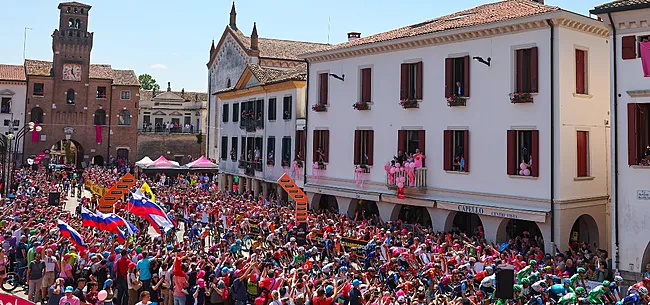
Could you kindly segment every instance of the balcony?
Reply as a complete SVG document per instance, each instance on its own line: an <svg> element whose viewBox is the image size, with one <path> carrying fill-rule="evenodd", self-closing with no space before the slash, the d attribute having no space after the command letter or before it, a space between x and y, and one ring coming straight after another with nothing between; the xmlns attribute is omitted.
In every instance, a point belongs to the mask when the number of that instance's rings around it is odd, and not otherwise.
<svg viewBox="0 0 650 305"><path fill-rule="evenodd" d="M465 97L459 96L455 96L455 95L447 98L447 105L450 107L466 106L467 98Z"/></svg>
<svg viewBox="0 0 650 305"><path fill-rule="evenodd" d="M412 174L410 175L408 170L401 170L402 168L391 167L388 173L386 173L386 184L389 189L397 189L402 177L404 177L404 188L406 189L425 190L427 186L427 168L424 167L420 168L415 168Z"/></svg>
<svg viewBox="0 0 650 305"><path fill-rule="evenodd" d="M516 104L520 104L533 103L533 97L531 93L521 92L515 92L510 94L510 99L511 103Z"/></svg>
<svg viewBox="0 0 650 305"><path fill-rule="evenodd" d="M262 162L260 161L256 162L252 162L252 165L255 171L260 172L262 171L263 165L262 167Z"/></svg>
<svg viewBox="0 0 650 305"><path fill-rule="evenodd" d="M248 162L243 160L239 160L241 161L238 161L238 168L243 169L245 169L247 165Z"/></svg>
<svg viewBox="0 0 650 305"><path fill-rule="evenodd" d="M257 122L255 119L251 118L242 118L240 121L240 129L245 130L248 132L254 132L257 130L258 126ZM263 128L263 124L262 127L260 128Z"/></svg>

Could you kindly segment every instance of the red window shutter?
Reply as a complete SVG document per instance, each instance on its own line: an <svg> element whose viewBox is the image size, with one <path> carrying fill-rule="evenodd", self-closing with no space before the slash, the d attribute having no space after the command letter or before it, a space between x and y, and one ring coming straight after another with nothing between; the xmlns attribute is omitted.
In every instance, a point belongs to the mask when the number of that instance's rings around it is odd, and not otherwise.
<svg viewBox="0 0 650 305"><path fill-rule="evenodd" d="M415 98L419 100L423 99L423 63L419 61L416 65L416 96Z"/></svg>
<svg viewBox="0 0 650 305"><path fill-rule="evenodd" d="M455 86L453 82L453 58L446 58L445 61L445 97L447 98L453 95Z"/></svg>
<svg viewBox="0 0 650 305"><path fill-rule="evenodd" d="M587 177L587 131L577 131L577 157L576 161L577 167L577 177Z"/></svg>
<svg viewBox="0 0 650 305"><path fill-rule="evenodd" d="M370 130L366 132L368 133L367 137L367 148L366 152L368 157L368 165L373 165L374 161L374 130Z"/></svg>
<svg viewBox="0 0 650 305"><path fill-rule="evenodd" d="M297 130L296 133L296 149L295 147L296 153L300 153L301 158L305 159L305 131L303 130Z"/></svg>
<svg viewBox="0 0 650 305"><path fill-rule="evenodd" d="M535 177L539 177L539 165L540 161L539 150L539 131L537 130L533 130L532 133L531 155L532 160L531 171L531 176Z"/></svg>
<svg viewBox="0 0 650 305"><path fill-rule="evenodd" d="M325 162L329 162L329 130L323 130L322 132L324 151L325 149L324 156Z"/></svg>
<svg viewBox="0 0 650 305"><path fill-rule="evenodd" d="M538 49L537 47L533 47L532 49L531 47L531 65L530 69L531 77L531 92L535 92L534 93L538 92Z"/></svg>
<svg viewBox="0 0 650 305"><path fill-rule="evenodd" d="M443 147L443 169L447 171L448 171L452 170L453 158L452 150L453 142L453 131L451 130L444 130L443 133L443 142L444 140Z"/></svg>
<svg viewBox="0 0 650 305"><path fill-rule="evenodd" d="M400 100L404 100L408 98L408 80L409 64L405 63L401 64L400 85Z"/></svg>
<svg viewBox="0 0 650 305"><path fill-rule="evenodd" d="M575 49L576 75L576 93L581 94L586 94L585 85L585 52L582 50Z"/></svg>
<svg viewBox="0 0 650 305"><path fill-rule="evenodd" d="M321 73L320 76L320 88L319 104L323 105L327 105L328 103L328 83L329 77L328 79L329 74L327 73Z"/></svg>
<svg viewBox="0 0 650 305"><path fill-rule="evenodd" d="M364 68L366 69L362 69L362 86L361 90L362 94L362 101L365 102L371 102L371 69L369 68Z"/></svg>
<svg viewBox="0 0 650 305"><path fill-rule="evenodd" d="M418 136L419 148L422 154L426 156L425 147L426 149L426 135L425 130L422 130L418 131ZM426 159L426 158L422 160L422 166L425 167L426 167L425 163Z"/></svg>
<svg viewBox="0 0 650 305"><path fill-rule="evenodd" d="M524 50L519 49L521 50L516 50L516 59L515 80L515 92L522 92L524 78L523 75L523 56Z"/></svg>
<svg viewBox="0 0 650 305"><path fill-rule="evenodd" d="M622 59L626 60L629 59L635 59L636 57L636 37L634 36L624 36L621 41L622 45Z"/></svg>
<svg viewBox="0 0 650 305"><path fill-rule="evenodd" d="M354 165L359 165L361 160L360 155L361 151L362 131L360 130L355 130L354 135L354 154L353 161Z"/></svg>
<svg viewBox="0 0 650 305"><path fill-rule="evenodd" d="M464 135L464 139L463 148L465 165L464 170L465 172L469 172L469 164L470 166L469 157L470 150L469 141L469 132L470 131L467 130L463 131Z"/></svg>
<svg viewBox="0 0 650 305"><path fill-rule="evenodd" d="M638 150L638 126L639 110L636 103L630 103L627 105L628 109L628 165L639 165Z"/></svg>
<svg viewBox="0 0 650 305"><path fill-rule="evenodd" d="M312 163L318 161L318 156L317 151L319 147L320 138L321 134L319 130L314 130L313 133L313 144L312 159Z"/></svg>
<svg viewBox="0 0 650 305"><path fill-rule="evenodd" d="M398 143L397 144L398 153L397 151L398 155L400 151L404 153L406 152L406 135L407 131L405 130L398 130Z"/></svg>
<svg viewBox="0 0 650 305"><path fill-rule="evenodd" d="M517 157L517 144L516 146L517 138L517 130L508 130L507 133L507 175L517 175L518 162Z"/></svg>

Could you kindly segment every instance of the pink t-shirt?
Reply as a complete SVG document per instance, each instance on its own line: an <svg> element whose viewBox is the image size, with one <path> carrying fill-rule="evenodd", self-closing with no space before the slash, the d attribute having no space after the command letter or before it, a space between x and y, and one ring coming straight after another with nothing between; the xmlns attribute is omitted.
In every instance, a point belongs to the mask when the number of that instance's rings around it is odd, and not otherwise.
<svg viewBox="0 0 650 305"><path fill-rule="evenodd" d="M416 154L414 155L414 159L415 167L417 168L421 168L423 164L423 159L422 154Z"/></svg>
<svg viewBox="0 0 650 305"><path fill-rule="evenodd" d="M62 297L59 302L59 305L80 305L80 299L73 295L69 298L66 296Z"/></svg>

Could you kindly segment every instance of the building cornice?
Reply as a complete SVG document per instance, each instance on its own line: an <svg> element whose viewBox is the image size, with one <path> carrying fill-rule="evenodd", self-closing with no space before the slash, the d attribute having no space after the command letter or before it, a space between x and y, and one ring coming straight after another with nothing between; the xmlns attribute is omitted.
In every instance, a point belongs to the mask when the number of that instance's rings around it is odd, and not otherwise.
<svg viewBox="0 0 650 305"><path fill-rule="evenodd" d="M301 88L306 86L306 81L287 81L283 82L274 84L258 86L247 88L237 90L213 94L223 100L225 100L246 97L263 93L269 93L293 89Z"/></svg>
<svg viewBox="0 0 650 305"><path fill-rule="evenodd" d="M8 80L0 80L0 85L26 85L26 81L22 81Z"/></svg>
<svg viewBox="0 0 650 305"><path fill-rule="evenodd" d="M302 57L313 63L338 60L348 58L406 50L465 41L530 31L549 27L547 20L551 19L554 25L605 38L609 36L609 30L599 21L594 20L565 11L559 11L549 14L541 15L533 19L529 18L524 23L520 20L513 22L503 22L464 29L446 31L425 35L417 36L341 49L302 55Z"/></svg>

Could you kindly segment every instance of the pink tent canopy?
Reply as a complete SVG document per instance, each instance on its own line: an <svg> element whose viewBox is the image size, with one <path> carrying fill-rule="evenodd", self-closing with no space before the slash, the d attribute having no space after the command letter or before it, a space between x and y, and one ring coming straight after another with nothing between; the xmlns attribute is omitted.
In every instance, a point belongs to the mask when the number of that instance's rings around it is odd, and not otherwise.
<svg viewBox="0 0 650 305"><path fill-rule="evenodd" d="M147 169L175 169L179 168L179 166L168 160L163 156L161 156L151 164L150 165L145 168Z"/></svg>
<svg viewBox="0 0 650 305"><path fill-rule="evenodd" d="M210 161L210 160L203 156L200 157L200 158L195 161L192 162L185 165L187 168L192 169L218 169L218 165Z"/></svg>

